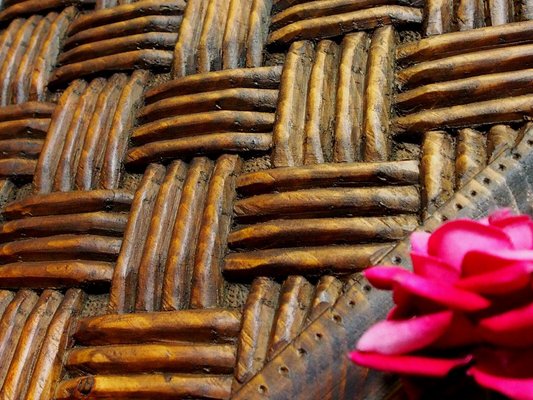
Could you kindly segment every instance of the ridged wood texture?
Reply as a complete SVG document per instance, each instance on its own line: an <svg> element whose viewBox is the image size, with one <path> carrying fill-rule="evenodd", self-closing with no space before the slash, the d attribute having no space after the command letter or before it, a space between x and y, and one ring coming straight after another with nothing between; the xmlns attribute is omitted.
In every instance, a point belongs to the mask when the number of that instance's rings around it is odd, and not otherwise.
<svg viewBox="0 0 533 400"><path fill-rule="evenodd" d="M0 399L386 399L402 392L394 379L349 364L345 355L372 322L383 317L391 304L389 295L370 289L359 272L378 261L408 266L408 234L417 229L432 230L442 221L457 217L480 217L499 206L530 213L533 190L533 130L528 122L533 116L533 0L153 0L3 0L0 9Z"/></svg>

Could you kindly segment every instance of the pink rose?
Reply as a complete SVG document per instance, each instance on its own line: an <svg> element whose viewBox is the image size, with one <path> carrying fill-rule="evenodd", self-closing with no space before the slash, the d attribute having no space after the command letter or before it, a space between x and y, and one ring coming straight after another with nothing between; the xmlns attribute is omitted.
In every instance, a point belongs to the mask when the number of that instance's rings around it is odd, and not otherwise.
<svg viewBox="0 0 533 400"><path fill-rule="evenodd" d="M482 221L456 220L444 224L432 234L417 232L411 235L413 272L397 267L378 266L367 269L364 276L378 289L392 290L395 305L385 320L376 324L363 334L350 356L355 363L368 367L409 376L446 377L453 368L462 368L480 385L515 399L533 400L533 221L526 215L513 215L507 210L500 210Z"/></svg>

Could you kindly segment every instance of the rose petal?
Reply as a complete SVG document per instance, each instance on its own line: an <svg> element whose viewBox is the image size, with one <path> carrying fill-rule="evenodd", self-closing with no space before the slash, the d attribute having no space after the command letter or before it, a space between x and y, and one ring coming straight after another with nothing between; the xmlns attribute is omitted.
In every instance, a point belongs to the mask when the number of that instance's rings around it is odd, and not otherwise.
<svg viewBox="0 0 533 400"><path fill-rule="evenodd" d="M470 251L487 249L498 250L509 250L513 249L513 245L509 237L502 231L496 228L490 226L486 226L471 220L456 220L447 223L438 228L431 236L428 243L428 253L440 259L458 270L460 270L464 255Z"/></svg>
<svg viewBox="0 0 533 400"><path fill-rule="evenodd" d="M479 331L484 340L492 344L501 345L511 347L527 347L533 345L533 303L526 306L518 308L501 314L486 318L479 321Z"/></svg>
<svg viewBox="0 0 533 400"><path fill-rule="evenodd" d="M499 222L508 220L510 218L515 217L511 209L507 208L503 208L493 212L487 217L489 224L494 225L498 224Z"/></svg>
<svg viewBox="0 0 533 400"><path fill-rule="evenodd" d="M411 249L414 252L422 254L428 254L428 242L431 235L430 233L419 231L412 233L410 237Z"/></svg>
<svg viewBox="0 0 533 400"><path fill-rule="evenodd" d="M497 251L490 249L484 249L482 250L477 250L469 251L464 257L461 269L463 277L467 277L501 269L516 265L517 262L528 265L533 272L533 250L507 250Z"/></svg>
<svg viewBox="0 0 533 400"><path fill-rule="evenodd" d="M477 350L474 356L476 363L468 372L480 385L499 392L513 399L533 399L533 365L531 361L533 358L533 351L522 349L518 350L486 349Z"/></svg>
<svg viewBox="0 0 533 400"><path fill-rule="evenodd" d="M510 293L523 288L529 284L531 276L531 266L526 263L517 262L515 265L501 269L467 277L460 280L455 283L456 287L482 294L489 295L493 295Z"/></svg>
<svg viewBox="0 0 533 400"><path fill-rule="evenodd" d="M482 310L490 306L490 302L482 296L436 281L412 274L399 274L394 277L397 286L393 287L396 293L397 287L409 294L418 296L432 301L438 304L457 310L470 311L470 312Z"/></svg>
<svg viewBox="0 0 533 400"><path fill-rule="evenodd" d="M376 266L364 270L364 275L373 286L379 289L387 290L391 290L395 282L395 277L406 274L409 276L410 272L402 268L397 267L381 266Z"/></svg>
<svg viewBox="0 0 533 400"><path fill-rule="evenodd" d="M414 273L423 277L435 279L447 283L453 283L459 279L460 272L439 259L435 257L419 253L412 251L411 256Z"/></svg>
<svg viewBox="0 0 533 400"><path fill-rule="evenodd" d="M481 370L478 368L474 367L469 370L468 374L472 376L479 385L498 392L512 399L519 400L533 400L533 378L527 379L524 378L520 379L507 377L503 377L491 374Z"/></svg>
<svg viewBox="0 0 533 400"><path fill-rule="evenodd" d="M412 352L426 347L437 340L447 329L451 323L453 317L453 313L448 311L422 316L400 321L389 321L387 320L378 322L365 332L359 340L356 347L358 351L371 352L376 352L384 354L402 354Z"/></svg>
<svg viewBox="0 0 533 400"><path fill-rule="evenodd" d="M439 348L454 348L461 347L478 343L480 339L476 328L470 320L460 313L454 313L453 318L446 331L437 341L432 344L432 347Z"/></svg>
<svg viewBox="0 0 533 400"><path fill-rule="evenodd" d="M388 372L411 375L415 375L431 377L445 377L452 369L466 365L471 361L472 356L466 356L461 358L445 359L424 357L420 356L404 355L384 355L377 353L367 353L356 351L349 354L353 362L362 366Z"/></svg>

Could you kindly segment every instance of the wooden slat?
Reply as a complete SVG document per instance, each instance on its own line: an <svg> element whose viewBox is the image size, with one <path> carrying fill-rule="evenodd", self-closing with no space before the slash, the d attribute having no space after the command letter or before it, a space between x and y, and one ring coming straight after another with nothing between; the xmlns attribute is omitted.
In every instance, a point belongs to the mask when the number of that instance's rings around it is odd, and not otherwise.
<svg viewBox="0 0 533 400"><path fill-rule="evenodd" d="M220 309L200 309L196 310L186 310L145 313L111 314L81 319L73 336L80 344L88 345L128 344L153 342L166 343L170 341L179 341L210 342L218 343L232 341L239 333L241 321L241 315L239 311Z"/></svg>

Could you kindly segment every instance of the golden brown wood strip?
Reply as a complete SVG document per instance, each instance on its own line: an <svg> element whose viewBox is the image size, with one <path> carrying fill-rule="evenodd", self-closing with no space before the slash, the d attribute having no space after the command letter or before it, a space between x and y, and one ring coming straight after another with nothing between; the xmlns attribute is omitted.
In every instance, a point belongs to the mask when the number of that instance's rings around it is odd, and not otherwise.
<svg viewBox="0 0 533 400"><path fill-rule="evenodd" d="M233 392L246 382L260 370L266 361L269 341L272 327L279 297L280 285L270 279L263 277L258 277L253 282L244 307L242 326L238 341L237 363L235 367L235 379L233 383Z"/></svg>
<svg viewBox="0 0 533 400"><path fill-rule="evenodd" d="M215 343L231 342L239 333L241 321L241 315L239 311L222 309L202 309L192 310L187 310L145 313L111 314L81 319L74 336L77 341L85 345L97 345L138 343L142 344L147 342L164 343L171 341L190 341L193 337L195 342L204 342Z"/></svg>
<svg viewBox="0 0 533 400"><path fill-rule="evenodd" d="M214 70L218 70L222 69L222 63L223 41L230 0L213 0L208 3L205 18L203 22L203 26L198 45L197 57L196 61L197 65L196 72L205 73Z"/></svg>
<svg viewBox="0 0 533 400"><path fill-rule="evenodd" d="M482 27L485 25L485 9L485 2L477 0L460 0L457 9L457 24L458 30L463 31L469 30Z"/></svg>
<svg viewBox="0 0 533 400"><path fill-rule="evenodd" d="M16 399L25 398L26 391L28 387L32 371L34 367L48 327L54 314L62 301L63 297L59 292L49 290L45 290L29 316L26 322L9 368L4 384L0 393L0 397L7 399Z"/></svg>
<svg viewBox="0 0 533 400"><path fill-rule="evenodd" d="M396 118L393 123L395 128L395 133L409 132L414 133L418 133L440 127L444 128L449 127L460 127L503 122L522 121L533 113L532 101L533 97L532 94L501 99L490 100L473 103L430 110L426 110L416 113Z"/></svg>
<svg viewBox="0 0 533 400"><path fill-rule="evenodd" d="M485 74L494 73L498 73L531 67L533 55L533 44L528 44L524 45L510 46L503 51L501 49L492 49L441 58L437 60L424 62L399 71L396 76L399 83L403 88L409 88L419 85L443 81L447 81Z"/></svg>
<svg viewBox="0 0 533 400"><path fill-rule="evenodd" d="M373 35L371 40L368 59L365 94L364 119L363 127L365 134L364 161L388 161L390 150L390 144L388 139L392 92L395 39L395 30L390 26L377 29Z"/></svg>
<svg viewBox="0 0 533 400"><path fill-rule="evenodd" d="M75 378L71 380L62 382L59 386L56 395L56 400L65 400L81 396L89 396L89 398L99 398L130 399L134 396L145 398L154 398L165 400L180 398L211 399L226 399L230 397L232 377L230 376L191 374L162 374L153 373L149 374L125 375L98 375L81 378Z"/></svg>
<svg viewBox="0 0 533 400"><path fill-rule="evenodd" d="M80 79L73 82L61 96L52 116L48 132L36 169L33 184L36 193L49 193L52 189L53 181L57 168L61 154L57 149L62 148L68 128L72 120L72 115L78 104L82 95L88 85Z"/></svg>
<svg viewBox="0 0 533 400"><path fill-rule="evenodd" d="M155 1L141 1L130 4L121 5L106 9L102 9L82 15L71 24L68 31L70 36L82 31L100 26L144 16L155 15L180 15L185 8L186 4L183 0L159 0Z"/></svg>
<svg viewBox="0 0 533 400"><path fill-rule="evenodd" d="M106 83L105 79L101 78L97 78L91 82L80 99L72 116L72 121L66 134L63 144L62 150L54 180L53 191L71 191L73 186L80 156L91 117L95 110L97 99L104 88Z"/></svg>
<svg viewBox="0 0 533 400"><path fill-rule="evenodd" d="M100 143L105 142L108 134L110 130L114 115L118 106L119 97L127 81L126 75L122 74L114 74L107 82L106 87L101 91L96 104L96 109L100 111L93 113L87 131L81 152L75 179L75 187L79 190L90 190L94 188L98 180L105 149Z"/></svg>
<svg viewBox="0 0 533 400"><path fill-rule="evenodd" d="M517 132L510 127L506 125L494 125L489 131L487 135L487 146L486 151L489 159L488 162L492 162L497 157L506 149L513 147L516 141L517 136Z"/></svg>
<svg viewBox="0 0 533 400"><path fill-rule="evenodd" d="M59 54L61 45L66 35L67 29L70 23L76 18L78 11L75 7L66 7L59 15L52 24L38 54L34 62L34 66L30 84L29 99L34 100L44 101L46 97L46 91L49 80L56 63L57 58Z"/></svg>
<svg viewBox="0 0 533 400"><path fill-rule="evenodd" d="M272 162L275 167L295 166L303 164L303 146L306 98L309 78L311 71L314 54L313 43L306 41L292 43L286 58L281 79L276 122L273 129L273 139Z"/></svg>
<svg viewBox="0 0 533 400"><path fill-rule="evenodd" d="M30 137L44 138L50 125L50 120L45 118L37 119L27 119L15 120L0 122L0 139L10 139L24 137Z"/></svg>
<svg viewBox="0 0 533 400"><path fill-rule="evenodd" d="M131 51L115 55L104 56L81 62L70 64L60 67L54 71L53 75L50 79L50 85L56 85L70 81L79 77L87 76L99 71L118 71L134 69L160 70L158 71L168 70L172 60L172 54L170 51L160 50L140 49L142 50ZM140 72L135 70L134 74Z"/></svg>
<svg viewBox="0 0 533 400"><path fill-rule="evenodd" d="M38 357L35 366L33 374L31 377L26 395L26 399L31 400L45 399L52 396L61 374L64 354L69 340L69 332L72 322L81 310L83 302L83 291L75 289L69 289L66 293L61 304L50 323Z"/></svg>
<svg viewBox="0 0 533 400"><path fill-rule="evenodd" d="M401 110L408 112L418 111L422 109L435 108L450 105L458 105L468 103L473 100L478 101L493 99L497 98L527 94L528 92L526 88L533 82L533 69L524 69L518 71L489 74L450 81L430 84L415 88L399 94L396 98L396 106Z"/></svg>
<svg viewBox="0 0 533 400"><path fill-rule="evenodd" d="M149 32L147 33L141 33L122 37L106 39L77 46L66 52L61 54L59 61L62 65L84 61L106 56L142 49L172 50L177 40L178 33L156 32Z"/></svg>
<svg viewBox="0 0 533 400"><path fill-rule="evenodd" d="M367 163L323 164L314 166L305 166L294 168L278 168L248 173L238 177L237 189L240 193L249 195L267 193L277 191L286 191L299 189L340 186L369 185L402 185L417 184L419 180L419 163L415 160Z"/></svg>
<svg viewBox="0 0 533 400"><path fill-rule="evenodd" d="M113 189L118 187L122 166L122 162L125 155L128 144L129 134L134 122L133 110L137 109L140 105L142 101L144 91L151 73L144 71L135 71L128 82L123 89L118 102L117 109L113 117L108 137L105 151L100 179L99 186L106 189Z"/></svg>
<svg viewBox="0 0 533 400"><path fill-rule="evenodd" d="M31 288L62 288L90 286L109 286L113 275L114 264L109 262L97 261L66 260L62 261L16 262L9 264L0 265L0 287L5 287L16 288L20 287Z"/></svg>
<svg viewBox="0 0 533 400"><path fill-rule="evenodd" d="M138 34L145 32L177 32L180 24L182 20L182 16L170 15L149 15L127 20L122 20L107 25L94 27L81 31L68 38L63 46L68 50L81 45L97 42L108 39Z"/></svg>
<svg viewBox="0 0 533 400"><path fill-rule="evenodd" d="M228 344L180 343L181 344L167 343L163 344L112 345L84 348L76 348L71 351L65 363L67 368L94 374L111 373L118 373L169 372L189 373L209 371L209 373L232 373L235 362L235 346Z"/></svg>
<svg viewBox="0 0 533 400"><path fill-rule="evenodd" d="M260 67L263 63L263 48L267 40L270 22L270 16L272 5L272 0L253 0L248 23L248 34L245 45L246 51L246 67Z"/></svg>
<svg viewBox="0 0 533 400"><path fill-rule="evenodd" d="M410 186L402 187L351 188L313 189L259 195L236 201L234 209L235 215L240 220L260 220L266 217L289 218L312 216L330 216L341 213L349 213L353 215L359 215L373 213L413 213L418 212L420 206L417 188Z"/></svg>
<svg viewBox="0 0 533 400"><path fill-rule="evenodd" d="M306 322L309 323L316 319L320 314L333 305L342 294L344 285L342 281L333 276L327 275L323 275L319 280L316 286L313 300L312 301L310 311Z"/></svg>
<svg viewBox="0 0 533 400"><path fill-rule="evenodd" d="M316 18L340 14L378 6L388 4L394 4L399 2L392 0L362 0L355 2L351 0L340 0L318 1L308 1L290 7L277 14L272 18L271 29L277 30L284 26L303 20Z"/></svg>
<svg viewBox="0 0 533 400"><path fill-rule="evenodd" d="M29 261L52 260L81 257L88 259L102 259L114 260L119 253L122 241L121 239L112 237L95 235L80 235L64 234L50 237L26 239L7 243L0 244L0 261L5 262L11 262L20 260Z"/></svg>
<svg viewBox="0 0 533 400"><path fill-rule="evenodd" d="M34 139L22 138L20 139L14 139L0 140L0 153L4 157L16 156L22 158L37 159L43 146L44 140L40 139Z"/></svg>
<svg viewBox="0 0 533 400"><path fill-rule="evenodd" d="M453 17L454 19L453 10L453 0L427 0L427 15L424 21L424 31L426 36L438 35L452 31Z"/></svg>
<svg viewBox="0 0 533 400"><path fill-rule="evenodd" d="M124 241L115 268L108 306L109 313L122 313L131 311L133 308L135 293L137 286L137 276L141 255L148 231L153 208L159 188L165 174L165 168L157 164L150 164L146 170L142 180L135 194L131 209L129 220L124 235Z"/></svg>
<svg viewBox="0 0 533 400"><path fill-rule="evenodd" d="M414 216L399 216L336 218L299 219L296 223L292 220L273 220L258 224L243 227L230 233L228 242L231 247L237 249L254 249L273 248L290 246L323 245L338 243L357 243L369 241L384 241L401 239L418 226L418 218Z"/></svg>
<svg viewBox="0 0 533 400"><path fill-rule="evenodd" d="M325 270L332 271L337 274L346 273L353 273L370 265L370 258L376 254L385 252L391 248L391 244L370 244L366 245L310 247L261 250L243 253L232 253L225 257L224 272L227 276L236 277L248 277L260 275L275 276L286 276L297 273L307 275L314 275Z"/></svg>
<svg viewBox="0 0 533 400"><path fill-rule="evenodd" d="M10 105L0 108L0 122L37 118L41 119L49 119L53 112L56 106L54 103L31 101L14 105Z"/></svg>
<svg viewBox="0 0 533 400"><path fill-rule="evenodd" d="M20 337L27 319L39 298L33 291L25 290L19 290L11 302L6 309L0 320L0 354L3 361L0 367L0 385L3 385Z"/></svg>
<svg viewBox="0 0 533 400"><path fill-rule="evenodd" d="M439 207L453 194L455 178L454 173L454 155L455 153L451 139L447 132L441 131L434 131L432 132L427 132L424 136L422 147L421 168L422 194L422 201L425 216L431 215L431 213Z"/></svg>
<svg viewBox="0 0 533 400"><path fill-rule="evenodd" d="M3 31L0 38L0 63L3 64L7 59L7 55L13 44L15 39L16 35L26 20L19 18L10 23L8 27L5 29Z"/></svg>
<svg viewBox="0 0 533 400"><path fill-rule="evenodd" d="M273 328L270 339L267 357L271 359L284 347L293 340L302 328L310 308L314 290L313 286L303 277L299 276L290 276L282 283L278 309L275 315Z"/></svg>
<svg viewBox="0 0 533 400"><path fill-rule="evenodd" d="M23 54L18 66L17 71L11 85L11 101L15 103L23 103L29 100L29 90L31 75L33 71L35 60L47 35L53 21L57 18L58 14L53 11L40 21L32 34L29 42L27 51Z"/></svg>
<svg viewBox="0 0 533 400"><path fill-rule="evenodd" d="M145 165L151 162L159 162L163 160L194 156L213 155L219 155L223 153L258 152L266 151L270 149L272 145L272 135L268 133L228 132L221 133L212 133L169 140L158 141L145 144L137 147L133 147L129 150L126 158L126 162L132 165Z"/></svg>
<svg viewBox="0 0 533 400"><path fill-rule="evenodd" d="M37 164L36 160L31 160L19 158L7 158L3 159L0 159L0 176L5 177L16 177L30 180L34 173Z"/></svg>
<svg viewBox="0 0 533 400"><path fill-rule="evenodd" d="M24 237L51 236L56 234L67 233L105 234L112 236L121 236L126 225L128 214L124 213L104 212L91 212L93 213L70 214L43 216L39 216L9 221L0 224L0 240L5 241L9 241Z"/></svg>
<svg viewBox="0 0 533 400"><path fill-rule="evenodd" d="M531 42L531 31L533 28L533 21L520 22L522 23L500 25L502 26L482 28L466 32L456 32L443 35L439 35L413 42L403 44L397 48L397 60L403 63L411 63L425 61L435 60L457 54L461 54L508 45L514 43L524 43Z"/></svg>
<svg viewBox="0 0 533 400"><path fill-rule="evenodd" d="M163 269L166 263L171 234L175 221L183 185L187 171L187 166L181 161L175 161L170 166L162 183L154 205L154 209L140 261L137 288L137 295L135 306L135 311L153 311L158 309L161 302L161 293Z"/></svg>
<svg viewBox="0 0 533 400"><path fill-rule="evenodd" d="M228 69L244 67L246 58L246 40L248 33L249 16L251 11L252 1L246 0L230 0L230 3L227 15L226 27L223 40L223 69Z"/></svg>
<svg viewBox="0 0 533 400"><path fill-rule="evenodd" d="M321 17L295 22L271 33L269 39L269 44L287 44L295 40L325 38L336 36L356 30L365 30L372 29L385 24L400 25L418 23L422 22L422 14L421 10L417 8L391 5L385 5L341 14Z"/></svg>
<svg viewBox="0 0 533 400"><path fill-rule="evenodd" d="M178 310L188 306L190 299L190 283L192 276L192 267L198 238L198 234L201 224L202 213L205 204L207 189L214 164L207 158L195 158L190 165L186 180L183 186L182 194L173 229L169 247L162 289L161 310Z"/></svg>
<svg viewBox="0 0 533 400"><path fill-rule="evenodd" d="M11 219L29 216L56 215L81 213L105 210L108 211L126 211L130 208L133 198L133 194L127 190L117 189L115 190L96 190L85 192L58 192L50 194L40 194L29 196L19 201L13 202L7 205L3 212L4 216Z"/></svg>
<svg viewBox="0 0 533 400"><path fill-rule="evenodd" d="M277 89L279 86L282 68L282 66L267 66L268 67L234 69L220 71L216 71L200 74L195 74L172 80L147 91L145 101L147 105L166 98L219 90L238 88L246 88Z"/></svg>
<svg viewBox="0 0 533 400"><path fill-rule="evenodd" d="M10 291L5 290L1 290L0 293L0 319L13 299L15 295L15 293Z"/></svg>
<svg viewBox="0 0 533 400"><path fill-rule="evenodd" d="M335 111L337 78L339 51L338 46L333 42L328 40L324 40L319 42L316 48L315 60L311 72L306 104L306 119L304 127L305 136L303 153L304 157L303 161L305 165L319 164L331 160Z"/></svg>
<svg viewBox="0 0 533 400"><path fill-rule="evenodd" d="M13 41L0 68L0 106L4 106L10 103L11 92L10 91L14 76L15 76L21 60L28 47L31 37L36 27L42 18L36 14L27 19L17 32Z"/></svg>
<svg viewBox="0 0 533 400"><path fill-rule="evenodd" d="M455 163L456 181L456 189L462 188L466 183L486 166L487 159L486 148L486 142L485 137L482 133L472 129L467 128L459 131L457 142L456 159Z"/></svg>
<svg viewBox="0 0 533 400"><path fill-rule="evenodd" d="M142 125L133 131L132 138L135 143L143 144L147 142L172 139L200 134L237 131L250 132L269 132L272 128L274 121L274 114L270 113L250 111L214 111L202 113L189 114L166 118Z"/></svg>
<svg viewBox="0 0 533 400"><path fill-rule="evenodd" d="M509 2L508 0L489 0L489 9L491 25L494 26L506 24L513 21L513 2Z"/></svg>
<svg viewBox="0 0 533 400"><path fill-rule="evenodd" d="M63 8L72 4L73 2L69 0L25 0L12 5L4 9L0 14L0 21L7 21L21 16L33 14L37 14L45 12L49 10Z"/></svg>
<svg viewBox="0 0 533 400"><path fill-rule="evenodd" d="M237 89L226 89L173 97L164 99L151 104L143 108L139 114L139 118L146 122L150 122L159 119L171 116L213 111L218 109L240 111L254 111L271 112L275 111L279 91L271 89L257 89L239 88Z"/></svg>
<svg viewBox="0 0 533 400"><path fill-rule="evenodd" d="M173 60L172 74L174 78L179 78L196 72L196 54L206 13L209 2L208 0L189 0L185 9L182 22L179 28L178 40L175 47Z"/></svg>
<svg viewBox="0 0 533 400"><path fill-rule="evenodd" d="M364 87L366 76L366 69L367 51L369 42L368 37L365 33L353 33L345 36L342 42L342 49L338 74L338 83L336 97L335 116L333 160L337 162L352 162L361 160L363 140L363 121Z"/></svg>
<svg viewBox="0 0 533 400"><path fill-rule="evenodd" d="M206 202L202 217L192 274L191 291L191 299L190 304L192 308L201 308L216 307L219 303L222 294L223 284L221 259L224 255L231 223L231 212L235 195L236 176L240 173L241 161L237 155L222 155L216 162L210 182L206 197Z"/></svg>

